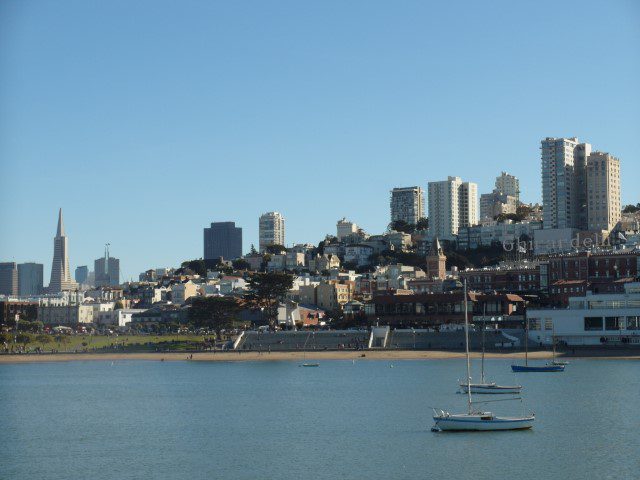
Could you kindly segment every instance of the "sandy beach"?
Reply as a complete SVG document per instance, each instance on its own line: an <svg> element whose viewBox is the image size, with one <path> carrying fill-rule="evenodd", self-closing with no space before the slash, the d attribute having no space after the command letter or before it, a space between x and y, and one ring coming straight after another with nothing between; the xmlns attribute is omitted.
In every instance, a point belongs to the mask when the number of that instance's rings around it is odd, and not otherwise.
<svg viewBox="0 0 640 480"><path fill-rule="evenodd" d="M226 362L249 361L292 361L305 359L304 352L235 352L200 352L191 354L186 352L155 353L81 353L0 355L0 364L50 362L89 361L119 361L123 360L164 361L215 361ZM456 359L464 357L464 352L440 351L381 350L372 350L368 351L335 351L307 352L305 360L392 360L396 361L409 360ZM557 355L569 358L587 358L640 360L640 351L636 350L576 349L575 355ZM524 359L524 352L511 352L503 353L487 352L485 358ZM534 351L529 353L529 359L547 359L552 357L552 353L548 351ZM472 353L472 358L480 358L480 353Z"/></svg>

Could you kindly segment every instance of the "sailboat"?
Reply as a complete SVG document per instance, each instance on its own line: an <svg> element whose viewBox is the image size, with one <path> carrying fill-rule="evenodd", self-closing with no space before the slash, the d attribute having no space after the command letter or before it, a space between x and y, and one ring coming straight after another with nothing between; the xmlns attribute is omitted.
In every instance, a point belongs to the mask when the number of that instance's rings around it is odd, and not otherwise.
<svg viewBox="0 0 640 480"><path fill-rule="evenodd" d="M310 363L306 362L306 348L308 341L310 337L313 332L311 331L310 331L304 344L303 349L303 363L298 366L303 367L319 367L319 363Z"/></svg>
<svg viewBox="0 0 640 480"><path fill-rule="evenodd" d="M539 366L528 366L528 348L529 326L528 317L525 321L525 365L511 365L512 371L515 372L563 372L565 368L565 364L550 364ZM554 352L555 350L555 344L554 346Z"/></svg>
<svg viewBox="0 0 640 480"><path fill-rule="evenodd" d="M481 379L480 383L471 383L468 387L466 383L462 382L459 384L463 393L467 393L468 388L471 389L471 393L478 394L519 394L522 388L522 385L506 386L498 385L494 382L487 382L485 378L485 370L484 366L485 362L485 344L486 310L486 305L483 312L482 333L482 346L481 369Z"/></svg>
<svg viewBox="0 0 640 480"><path fill-rule="evenodd" d="M465 279L464 286L465 337L467 370L467 413L453 414L443 410L435 409L433 417L435 424L432 430L437 431L484 431L515 430L528 429L532 427L535 417L533 414L521 417L499 417L490 412L486 412L474 409L471 390L471 372L469 348L469 333L468 310L467 285ZM518 398L504 400L518 400ZM474 402L477 403L489 403L487 402Z"/></svg>
<svg viewBox="0 0 640 480"><path fill-rule="evenodd" d="M565 366L569 364L569 362L565 361L557 360L556 355L556 342L555 329L555 325L553 325L552 340L552 350L553 354L552 361L549 365L560 366Z"/></svg>

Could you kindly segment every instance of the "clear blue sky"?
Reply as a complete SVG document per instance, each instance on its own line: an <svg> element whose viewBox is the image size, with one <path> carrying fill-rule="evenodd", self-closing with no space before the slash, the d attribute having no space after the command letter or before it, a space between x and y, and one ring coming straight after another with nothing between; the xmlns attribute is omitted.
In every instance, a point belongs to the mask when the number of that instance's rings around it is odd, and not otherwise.
<svg viewBox="0 0 640 480"><path fill-rule="evenodd" d="M0 8L0 260L43 262L47 284L58 208L64 209L72 266L92 263L110 241L112 255L120 258L124 280L149 267L173 266L202 254L202 230L209 222L233 220L244 229L244 249L257 242L258 215L276 209L286 216L287 242L318 242L344 215L371 232L381 232L388 223L388 198L391 187L419 185L454 174L478 183L480 192L490 191L494 177L503 169L520 177L524 201L540 201L539 142L544 136L576 136L622 158L623 203L638 202L640 110L640 3L635 1L401 1L186 1L4 0Z"/></svg>

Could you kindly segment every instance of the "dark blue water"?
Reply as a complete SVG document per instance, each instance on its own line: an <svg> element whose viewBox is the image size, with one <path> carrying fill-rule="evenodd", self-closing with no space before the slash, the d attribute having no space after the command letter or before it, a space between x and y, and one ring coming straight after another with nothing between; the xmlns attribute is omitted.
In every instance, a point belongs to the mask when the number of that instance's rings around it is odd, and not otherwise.
<svg viewBox="0 0 640 480"><path fill-rule="evenodd" d="M457 379L464 376L464 360L399 361L366 361L322 361L320 368L300 368L292 362L203 363L199 362L85 362L0 365L0 479L21 479L257 479L346 479L429 478L518 479L640 479L640 363L631 361L576 360L561 374L509 374L509 361L491 360L487 362L494 379L504 383L521 382L525 387L526 404L506 402L490 404L496 414L534 410L538 419L532 432L432 433L431 405L457 411L465 410L465 395L455 394Z"/></svg>

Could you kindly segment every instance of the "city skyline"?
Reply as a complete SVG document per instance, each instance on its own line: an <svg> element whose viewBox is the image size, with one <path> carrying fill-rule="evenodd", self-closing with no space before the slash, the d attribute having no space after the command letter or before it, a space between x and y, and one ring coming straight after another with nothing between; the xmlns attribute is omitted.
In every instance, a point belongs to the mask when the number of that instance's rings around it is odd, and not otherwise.
<svg viewBox="0 0 640 480"><path fill-rule="evenodd" d="M4 173L0 182L0 221L10 229L0 240L2 261L43 263L49 279L53 210L64 207L70 240L70 268L91 264L97 249L108 240L122 260L122 280L134 278L147 266L171 266L202 255L202 224L232 218L244 231L243 253L258 239L256 218L264 211L279 210L287 220L287 244L316 240L334 231L336 220L345 216L368 232L381 232L388 223L388 190L398 186L417 185L425 189L428 183L456 175L478 184L478 193L491 192L495 176L505 170L521 179L522 202L541 201L539 178L539 141L546 137L577 137L592 142L594 149L609 152L622 161L622 204L639 202L632 182L640 173L634 138L640 99L635 83L640 67L635 48L640 39L635 23L637 5L624 2L605 8L594 2L547 3L558 14L550 18L544 6L502 4L500 18L487 16L483 6L470 3L461 19L457 6L412 3L396 6L357 3L340 6L340 17L331 6L290 4L271 24L263 24L266 5L244 12L231 5L185 9L177 14L166 3L138 4L123 15L124 4L97 5L72 2L61 5L4 3L0 24L5 46L0 61L6 73L0 99L5 106L0 155ZM548 56L554 52L571 52L571 61L609 72L612 88L603 89L599 74L567 78L547 74ZM577 37L566 30L563 17L599 25L611 32L605 39ZM566 107L566 98L584 98L589 110ZM169 41L162 26L175 19L176 38ZM331 186L309 187L309 179L331 177ZM156 21L147 22L141 38L137 19L146 18L150 9ZM178 211L178 192L191 199L189 209ZM116 186L116 195L96 196L96 188ZM114 215L135 204L143 215ZM359 36L352 37L351 23L361 18ZM154 189L151 195L138 194L143 184ZM41 68L53 72L44 83ZM310 209L319 198L322 209ZM61 61L71 55L78 63Z"/></svg>

